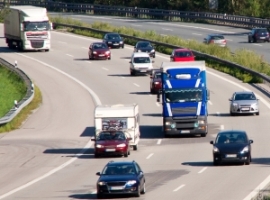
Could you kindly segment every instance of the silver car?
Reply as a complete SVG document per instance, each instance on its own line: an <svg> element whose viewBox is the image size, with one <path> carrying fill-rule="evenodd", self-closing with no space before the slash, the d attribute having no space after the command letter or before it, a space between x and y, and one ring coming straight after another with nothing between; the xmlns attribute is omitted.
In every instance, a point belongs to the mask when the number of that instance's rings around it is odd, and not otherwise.
<svg viewBox="0 0 270 200"><path fill-rule="evenodd" d="M224 36L219 34L209 34L206 38L205 37L203 42L206 44L213 44L217 45L221 47L225 47L227 46L227 42Z"/></svg>
<svg viewBox="0 0 270 200"><path fill-rule="evenodd" d="M232 103L230 103L230 115L233 116L237 114L254 114L259 115L259 105L258 100L253 92L249 91L243 91L241 92L236 92L233 94L231 99L228 100Z"/></svg>

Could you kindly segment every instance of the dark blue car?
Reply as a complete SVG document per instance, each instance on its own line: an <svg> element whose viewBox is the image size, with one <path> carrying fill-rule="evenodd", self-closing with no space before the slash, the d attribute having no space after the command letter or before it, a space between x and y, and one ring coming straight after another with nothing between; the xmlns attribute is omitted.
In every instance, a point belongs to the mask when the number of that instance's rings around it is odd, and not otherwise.
<svg viewBox="0 0 270 200"><path fill-rule="evenodd" d="M103 39L103 42L107 44L107 46L109 46L111 48L124 48L124 41L122 37L117 33L109 33L105 34L105 35Z"/></svg>
<svg viewBox="0 0 270 200"><path fill-rule="evenodd" d="M101 172L97 172L96 175L100 176L97 182L97 198L102 198L106 195L123 194L129 194L138 197L146 192L145 183L145 177L143 172L138 164L134 161L110 161L104 168Z"/></svg>
<svg viewBox="0 0 270 200"><path fill-rule="evenodd" d="M253 140L249 140L247 135L245 131L239 130L226 130L228 131L223 131L219 132L215 140L215 142L211 141L210 144L213 144L213 164L216 165L221 164L227 162L239 162L244 164L249 165L251 161L251 143L253 143Z"/></svg>

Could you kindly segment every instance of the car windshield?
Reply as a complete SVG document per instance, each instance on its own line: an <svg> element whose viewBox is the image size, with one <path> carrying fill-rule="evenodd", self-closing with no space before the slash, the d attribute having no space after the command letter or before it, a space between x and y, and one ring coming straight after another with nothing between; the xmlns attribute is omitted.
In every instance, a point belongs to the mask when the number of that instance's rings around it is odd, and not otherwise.
<svg viewBox="0 0 270 200"><path fill-rule="evenodd" d="M254 94L236 94L234 98L234 100L256 100L256 98Z"/></svg>
<svg viewBox="0 0 270 200"><path fill-rule="evenodd" d="M138 43L137 47L140 48L152 48L152 45L150 43L144 42L146 43Z"/></svg>
<svg viewBox="0 0 270 200"><path fill-rule="evenodd" d="M97 49L95 50L100 49L107 49L107 46L105 44L101 43L99 44L95 44L93 45L93 49Z"/></svg>
<svg viewBox="0 0 270 200"><path fill-rule="evenodd" d="M126 136L125 136L124 132L120 131L105 131L100 133L99 133L97 137L96 138L97 141L110 140L126 140Z"/></svg>
<svg viewBox="0 0 270 200"><path fill-rule="evenodd" d="M150 58L148 57L135 57L133 60L134 63L150 63Z"/></svg>
<svg viewBox="0 0 270 200"><path fill-rule="evenodd" d="M108 39L111 40L118 40L122 38L120 36L115 34L110 34L112 35L108 35Z"/></svg>
<svg viewBox="0 0 270 200"><path fill-rule="evenodd" d="M195 102L202 101L202 90L200 89L196 89L190 88L192 89L170 89L165 91L165 98L166 102L172 103L179 102Z"/></svg>
<svg viewBox="0 0 270 200"><path fill-rule="evenodd" d="M121 165L114 165L110 166L110 165L105 167L101 174L104 175L129 175L136 174L136 171L133 165L128 164L125 164Z"/></svg>
<svg viewBox="0 0 270 200"><path fill-rule="evenodd" d="M155 78L160 79L161 77L161 73L155 73Z"/></svg>
<svg viewBox="0 0 270 200"><path fill-rule="evenodd" d="M241 133L234 132L230 132L230 133L223 134L219 134L217 137L216 142L218 144L224 144L241 143L247 143L247 136L245 134Z"/></svg>
<svg viewBox="0 0 270 200"><path fill-rule="evenodd" d="M187 51L185 52L175 52L174 56L175 54L175 57L192 57L192 53Z"/></svg>
<svg viewBox="0 0 270 200"><path fill-rule="evenodd" d="M211 36L211 39L216 40L223 40L224 38L224 36Z"/></svg>

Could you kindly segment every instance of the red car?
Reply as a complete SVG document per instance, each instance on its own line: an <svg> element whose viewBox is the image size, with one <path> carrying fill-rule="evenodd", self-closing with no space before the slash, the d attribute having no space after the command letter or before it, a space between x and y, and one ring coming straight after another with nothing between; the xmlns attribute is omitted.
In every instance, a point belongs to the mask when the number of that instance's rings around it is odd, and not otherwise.
<svg viewBox="0 0 270 200"><path fill-rule="evenodd" d="M191 50L187 49L174 49L172 52L171 57L170 55L170 59L172 62L191 61L195 61L195 57Z"/></svg>
<svg viewBox="0 0 270 200"><path fill-rule="evenodd" d="M152 72L151 76L150 74L150 93L154 94L158 92L161 88L162 83L161 82L161 71L159 69L155 69Z"/></svg>
<svg viewBox="0 0 270 200"><path fill-rule="evenodd" d="M127 158L129 154L130 156L130 148L129 141L133 139L128 137L127 137L125 133L122 131L102 131L96 136L97 137L90 140L95 141L95 145L94 149L95 153L95 157L98 157L102 155L123 155Z"/></svg>
<svg viewBox="0 0 270 200"><path fill-rule="evenodd" d="M89 60L94 59L103 59L108 60L106 59L110 60L111 58L111 53L110 49L107 45L106 43L100 42L94 42L96 43L92 43L89 47L88 56L89 56Z"/></svg>

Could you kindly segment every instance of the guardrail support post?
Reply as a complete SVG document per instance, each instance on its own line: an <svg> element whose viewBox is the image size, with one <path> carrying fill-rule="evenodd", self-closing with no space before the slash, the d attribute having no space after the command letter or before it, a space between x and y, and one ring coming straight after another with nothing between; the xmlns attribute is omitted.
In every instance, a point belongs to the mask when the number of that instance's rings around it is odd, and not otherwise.
<svg viewBox="0 0 270 200"><path fill-rule="evenodd" d="M16 110L18 109L18 104L17 100L14 100L15 111Z"/></svg>
<svg viewBox="0 0 270 200"><path fill-rule="evenodd" d="M15 59L15 65L14 63L15 68L19 68L17 66L17 61Z"/></svg>

